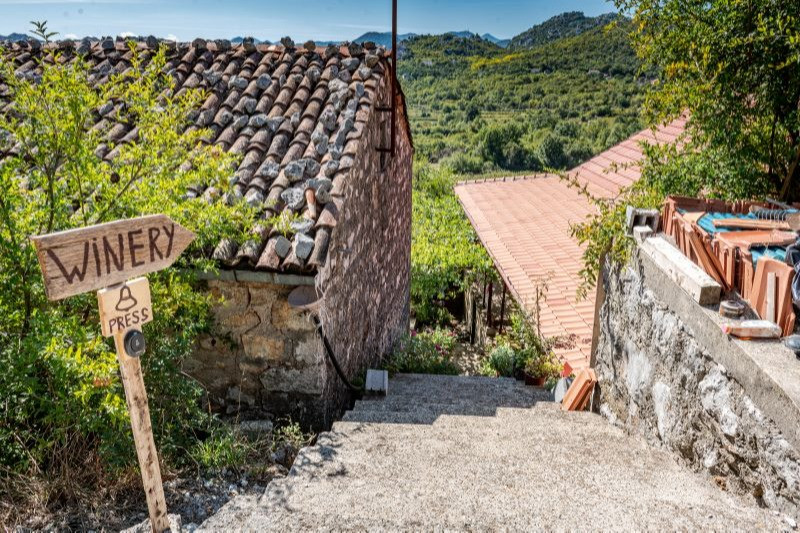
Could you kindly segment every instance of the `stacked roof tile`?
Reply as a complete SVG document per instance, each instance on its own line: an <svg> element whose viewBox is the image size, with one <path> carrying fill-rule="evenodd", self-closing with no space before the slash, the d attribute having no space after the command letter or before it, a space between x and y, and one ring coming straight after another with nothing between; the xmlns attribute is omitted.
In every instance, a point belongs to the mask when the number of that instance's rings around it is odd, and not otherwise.
<svg viewBox="0 0 800 533"><path fill-rule="evenodd" d="M457 185L456 192L467 215L516 301L530 312L538 315L541 335L558 338L555 353L576 370L589 366L595 306L595 294L592 290L583 301L578 299L577 290L581 282L582 256L583 249L571 235L571 227L595 212L589 201L565 180L555 175L541 175L517 178L464 182ZM593 195L599 197L615 197L622 187L633 183L641 176L639 164L643 157L642 143L670 143L678 140L685 127L685 119L679 119L656 130L646 130L615 146L568 172L568 176L577 180ZM545 290L544 298L537 299L537 294L543 286Z"/></svg>
<svg viewBox="0 0 800 533"><path fill-rule="evenodd" d="M187 195L234 202L240 199L263 209L264 218L286 210L304 215L293 223L294 237L291 241L267 227L259 232L253 240L240 244L226 239L215 248L212 256L224 265L301 272L312 271L325 261L331 229L336 225L344 177L354 165L363 128L374 106L387 103L376 102L377 88L388 71L387 50L370 43L320 47L309 41L299 48L286 38L281 45L257 45L248 40L237 46L225 40L207 41L202 39L180 44L159 41L152 37L135 42L144 63L150 60L159 46L167 45L167 72L174 79L176 94L192 89L205 89L207 97L193 115L190 129L205 128L210 132L208 142L241 156L241 162L231 177L229 190L222 191L199 182ZM53 61L57 50L60 62L69 62L82 55L91 65L91 83L102 84L114 74L129 70L133 54L127 42L106 38L100 41L60 42L44 46L34 41L6 44L5 55L15 63L17 76L34 79L40 74L39 60ZM110 162L118 153L117 145L137 139L137 125L115 121L120 103L110 102L96 110L94 127L105 133L106 143L98 147L96 154ZM9 106L8 88L0 82L0 112Z"/></svg>

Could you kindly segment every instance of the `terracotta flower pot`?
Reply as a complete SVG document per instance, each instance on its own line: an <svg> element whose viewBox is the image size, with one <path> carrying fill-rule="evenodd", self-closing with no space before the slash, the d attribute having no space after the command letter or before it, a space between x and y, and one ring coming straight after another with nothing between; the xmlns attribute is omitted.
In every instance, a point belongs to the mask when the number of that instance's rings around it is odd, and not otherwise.
<svg viewBox="0 0 800 533"><path fill-rule="evenodd" d="M529 386L534 386L541 387L545 385L546 379L545 377L536 377L531 375L526 372L524 378L525 376L525 384Z"/></svg>

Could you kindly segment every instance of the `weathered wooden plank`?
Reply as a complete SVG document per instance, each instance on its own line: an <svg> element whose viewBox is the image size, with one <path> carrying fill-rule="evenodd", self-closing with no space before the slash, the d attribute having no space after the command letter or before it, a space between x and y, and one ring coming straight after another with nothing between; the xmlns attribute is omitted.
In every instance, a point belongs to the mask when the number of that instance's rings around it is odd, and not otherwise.
<svg viewBox="0 0 800 533"><path fill-rule="evenodd" d="M195 237L193 233L173 221L165 215L159 214L32 237L42 271L47 295L51 301L121 283L131 278L166 268L172 264Z"/></svg>
<svg viewBox="0 0 800 533"><path fill-rule="evenodd" d="M693 228L689 227L687 233L690 245L706 273L710 275L714 280L727 290L728 288L724 278L724 271L716 256L707 249L696 233Z"/></svg>
<svg viewBox="0 0 800 533"><path fill-rule="evenodd" d="M719 302L721 291L721 286L698 266L685 256L681 252L659 236L655 236L645 240L640 246L640 250L653 260L656 266L660 268L671 279L684 290L691 295L693 299L702 305L712 305Z"/></svg>
<svg viewBox="0 0 800 533"><path fill-rule="evenodd" d="M767 272L766 295L766 314L765 319L770 322L776 322L776 317L777 295L776 291L777 285L777 277L775 272Z"/></svg>
<svg viewBox="0 0 800 533"><path fill-rule="evenodd" d="M126 354L124 346L124 333L115 333L114 337L132 430L144 488L152 528L156 533L170 530L158 456L153 437L147 397L142 375L140 359L136 357L131 357Z"/></svg>
<svg viewBox="0 0 800 533"><path fill-rule="evenodd" d="M791 230L796 229L787 221L770 220L743 218L725 218L723 219L717 219L713 220L713 225L717 228L721 227L726 228L753 229L764 229Z"/></svg>

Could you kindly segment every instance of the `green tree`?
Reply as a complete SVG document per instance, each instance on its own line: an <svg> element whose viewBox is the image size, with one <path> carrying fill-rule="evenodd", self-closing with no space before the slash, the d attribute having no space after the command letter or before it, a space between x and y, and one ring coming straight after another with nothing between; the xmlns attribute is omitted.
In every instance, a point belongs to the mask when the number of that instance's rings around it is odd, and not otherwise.
<svg viewBox="0 0 800 533"><path fill-rule="evenodd" d="M693 160L693 152L702 151L708 159L721 161L728 170L721 176L714 173L702 175L702 188L707 193L722 197L759 194L768 191L790 199L800 198L800 7L795 0L756 0L745 2L734 0L714 0L706 2L686 2L682 0L617 0L618 8L634 14L633 43L646 68L656 73L657 83L646 99L647 118L653 125L689 112L687 148L676 156Z"/></svg>
<svg viewBox="0 0 800 533"><path fill-rule="evenodd" d="M233 205L185 196L188 185L226 186L236 158L201 142L207 131L189 131L190 115L205 95L195 90L175 95L163 48L145 64L132 44L132 67L99 87L92 86L90 66L80 59L64 62L52 54L40 60L40 75L32 79L15 75L15 65L0 52L0 77L11 103L7 113L0 114L0 143L7 154L0 165L0 368L0 476L59 474L85 477L90 458L99 456L102 467L133 464L135 455L112 343L100 335L94 294L86 294L55 303L46 301L40 271L29 236L147 214L165 213L199 236L182 262L183 270L171 269L150 276L156 320L147 326L148 351L143 360L157 442L168 461L179 460L196 442L195 431L208 427L209 420L198 404L202 390L180 374L180 363L192 348L196 334L209 325L210 297L196 288L188 270L210 266L204 255L222 236L242 238L256 216L243 202ZM105 150L117 153L109 162L98 156L106 131L94 129L87 117L111 105L118 121L139 128L134 140L120 145L106 144Z"/></svg>
<svg viewBox="0 0 800 533"><path fill-rule="evenodd" d="M513 123L495 124L486 127L480 132L481 142L481 155L487 160L502 168L513 170L538 168L538 162L534 155L522 143L522 138L526 132L526 127Z"/></svg>
<svg viewBox="0 0 800 533"><path fill-rule="evenodd" d="M685 114L688 118L686 133L675 144L646 147L641 179L614 199L597 199L584 192L597 207L597 214L574 228L574 233L585 246L582 292L596 283L600 260L607 253L612 260L625 261L630 250L630 240L623 238L625 206L660 207L668 194L701 195L731 199L753 198L771 194L794 201L800 196L800 23L797 3L790 0L741 2L733 0L714 0L707 2L686 2L679 0L617 0L618 8L634 14L632 40L646 72L654 73L655 80L645 99L645 118L653 126Z"/></svg>
<svg viewBox="0 0 800 533"><path fill-rule="evenodd" d="M541 142L538 147L537 152L539 158L543 165L550 168L558 169L566 166L567 160L561 138L553 134L548 134Z"/></svg>

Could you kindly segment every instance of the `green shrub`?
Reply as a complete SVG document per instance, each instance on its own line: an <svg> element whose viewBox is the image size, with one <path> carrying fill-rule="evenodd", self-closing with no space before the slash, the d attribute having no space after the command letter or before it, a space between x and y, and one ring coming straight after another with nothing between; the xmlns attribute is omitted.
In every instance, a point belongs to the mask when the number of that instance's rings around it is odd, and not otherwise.
<svg viewBox="0 0 800 533"><path fill-rule="evenodd" d="M544 378L547 380L559 379L558 378L565 367L557 359L552 352L534 357L528 360L524 367L525 372L533 377Z"/></svg>
<svg viewBox="0 0 800 533"><path fill-rule="evenodd" d="M534 169L539 168L539 162L536 156L523 144L522 139L528 131L524 126L514 122L499 124L493 124L483 128L479 133L481 153L483 158L502 168L511 170Z"/></svg>
<svg viewBox="0 0 800 533"><path fill-rule="evenodd" d="M475 155L462 152L458 152L441 161L441 164L445 166L457 174L478 174L483 172L486 170L487 164L483 159Z"/></svg>
<svg viewBox="0 0 800 533"><path fill-rule="evenodd" d="M512 377L517 367L517 356L513 348L505 344L497 346L492 350L487 358L482 362L481 373L484 375L491 376Z"/></svg>
<svg viewBox="0 0 800 533"><path fill-rule="evenodd" d="M156 442L166 464L176 465L191 461L190 452L201 434L210 434L218 424L200 408L201 387L181 375L182 360L191 352L196 335L209 326L210 297L198 288L190 271L208 266L204 256L222 236L242 239L256 216L244 203L233 206L183 197L188 186L200 183L225 188L237 157L201 143L207 131L186 131L191 110L197 108L205 96L197 90L172 95L173 79L163 73L167 60L162 49L145 66L132 46L132 68L96 88L90 84L91 69L84 61L41 63L41 79L36 82L14 76L15 65L0 54L0 77L7 86L14 113L0 114L0 132L12 139L24 139L19 155L6 155L0 166L0 378L0 476L69 476L95 457L105 470L135 465L135 453L113 343L100 335L95 294L89 293L53 303L46 301L41 274L29 236L147 214L164 213L196 233L197 239L176 268L149 275L155 320L144 328L149 347L142 360ZM110 163L94 155L104 136L85 121L102 105L111 100L125 103L118 119L140 127L137 141L118 146L119 155Z"/></svg>
<svg viewBox="0 0 800 533"><path fill-rule="evenodd" d="M468 281L468 273L475 276L491 272L491 262L487 253L480 244L453 191L454 177L449 169L435 168L427 163L418 163L415 167L412 214L411 285L411 304L418 326L423 324L442 325L449 321L450 316L441 302L462 292Z"/></svg>
<svg viewBox="0 0 800 533"><path fill-rule="evenodd" d="M417 333L413 332L399 340L392 353L384 364L384 368L393 374L400 373L440 374L457 375L459 370L456 364L451 360L453 348L455 347L455 339L452 332L436 329L431 332Z"/></svg>
<svg viewBox="0 0 800 533"><path fill-rule="evenodd" d="M529 317L519 309L511 313L511 323L509 328L495 339L498 346L507 346L513 351L515 370L522 370L532 361L544 361L552 357L552 340L543 338L539 333L535 323L535 317Z"/></svg>
<svg viewBox="0 0 800 533"><path fill-rule="evenodd" d="M565 167L567 163L567 158L565 154L563 142L558 135L548 134L541 142L538 147L537 152L538 158L545 167L556 169L561 169Z"/></svg>

